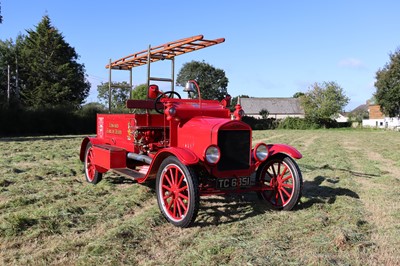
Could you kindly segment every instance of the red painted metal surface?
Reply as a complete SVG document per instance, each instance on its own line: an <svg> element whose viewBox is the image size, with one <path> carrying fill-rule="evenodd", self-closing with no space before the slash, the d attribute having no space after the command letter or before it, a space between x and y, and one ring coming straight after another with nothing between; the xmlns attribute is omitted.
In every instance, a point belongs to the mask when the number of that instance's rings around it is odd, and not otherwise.
<svg viewBox="0 0 400 266"><path fill-rule="evenodd" d="M93 145L92 149L94 158L96 158L96 165L102 168L108 169L119 168L125 168L126 166L126 152L124 149L116 147L109 145Z"/></svg>
<svg viewBox="0 0 400 266"><path fill-rule="evenodd" d="M268 147L270 156L278 154L286 154L296 159L300 159L302 158L302 154L295 148L291 146L284 144L269 144Z"/></svg>
<svg viewBox="0 0 400 266"><path fill-rule="evenodd" d="M160 208L167 218L178 226L185 227L192 223L198 208L198 196L233 193L257 192L276 207L291 209L297 201L300 193L302 178L297 165L291 158L298 159L302 158L301 153L293 147L283 144L261 144L262 150L254 151L252 147L258 148L260 144L252 145L252 131L249 125L241 121L244 112L239 104L235 106L235 110L231 112L227 106L229 97L220 102L215 100L205 100L200 98L200 89L196 83L199 99L182 99L166 97L166 94L160 93L154 85L150 86L148 94L154 99L144 100L127 100L127 107L133 109L143 109L146 113L136 114L97 114L97 137L86 137L81 144L80 158L85 164L89 182L95 183L102 178L94 180L97 174L112 170L131 177L140 183L150 179L156 179L159 186L157 191ZM224 41L224 39L206 41L201 35L173 42L131 55L111 63L111 68L126 69L145 64L146 52L150 52L155 61L210 46ZM187 185L185 175L190 177L191 191ZM152 110L156 108L160 114ZM190 198L190 193L195 196Z"/></svg>

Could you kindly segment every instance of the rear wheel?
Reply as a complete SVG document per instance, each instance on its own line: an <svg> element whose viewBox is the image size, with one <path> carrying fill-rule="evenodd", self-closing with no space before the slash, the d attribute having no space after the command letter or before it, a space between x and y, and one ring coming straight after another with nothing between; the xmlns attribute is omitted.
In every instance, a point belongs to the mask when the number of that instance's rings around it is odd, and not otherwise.
<svg viewBox="0 0 400 266"><path fill-rule="evenodd" d="M99 173L96 169L95 165L94 164L94 155L92 145L93 144L89 143L88 144L86 148L84 160L84 169L85 173L86 181L93 184L96 184L102 180L102 173Z"/></svg>
<svg viewBox="0 0 400 266"><path fill-rule="evenodd" d="M282 155L271 159L267 161L258 169L257 174L258 179L264 190L258 194L263 199L269 202L274 208L284 210L291 210L298 202L301 196L302 184L303 182L301 173L299 167L293 159L286 155Z"/></svg>
<svg viewBox="0 0 400 266"><path fill-rule="evenodd" d="M178 227L188 227L193 223L197 215L199 207L199 195L198 180L196 175L192 168L184 165L174 156L170 156L165 159L158 170L156 182L156 188L158 204L162 213L169 222Z"/></svg>

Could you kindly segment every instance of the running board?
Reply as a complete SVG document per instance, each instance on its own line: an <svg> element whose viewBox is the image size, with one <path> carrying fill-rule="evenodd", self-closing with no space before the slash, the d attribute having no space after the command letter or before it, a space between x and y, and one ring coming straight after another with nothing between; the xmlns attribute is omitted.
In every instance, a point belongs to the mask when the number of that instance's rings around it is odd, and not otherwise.
<svg viewBox="0 0 400 266"><path fill-rule="evenodd" d="M132 179L135 180L143 178L147 175L142 173L141 173L128 168L114 168L109 170L112 171L118 174Z"/></svg>

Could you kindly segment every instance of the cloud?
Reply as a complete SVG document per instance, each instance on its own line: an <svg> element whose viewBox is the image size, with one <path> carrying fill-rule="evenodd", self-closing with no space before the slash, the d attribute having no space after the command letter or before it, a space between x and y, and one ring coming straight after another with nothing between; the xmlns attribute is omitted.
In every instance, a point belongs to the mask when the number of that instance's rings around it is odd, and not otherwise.
<svg viewBox="0 0 400 266"><path fill-rule="evenodd" d="M337 64L341 67L345 67L349 68L362 69L366 68L366 67L362 61L358 59L354 58L345 58L347 59L343 59Z"/></svg>

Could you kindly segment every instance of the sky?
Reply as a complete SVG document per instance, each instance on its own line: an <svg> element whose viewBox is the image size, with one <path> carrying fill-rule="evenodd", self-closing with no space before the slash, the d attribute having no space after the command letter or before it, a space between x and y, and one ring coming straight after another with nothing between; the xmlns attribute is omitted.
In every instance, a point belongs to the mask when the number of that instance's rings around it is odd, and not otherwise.
<svg viewBox="0 0 400 266"><path fill-rule="evenodd" d="M70 0L66 1L46 0L0 0L1 13L4 23L0 25L0 40L15 39L20 34L26 34L26 30L35 28L44 15L48 15L52 23L63 35L67 43L74 47L79 56L79 62L85 65L86 73L92 86L87 102L97 101L97 85L108 80L108 71L105 67L110 59L115 60L136 52L172 41L201 34L207 39L226 38L224 43L175 57L175 74L179 73L183 64L193 60L206 62L224 71L229 80L228 91L232 96L247 95L254 97L291 97L297 92L307 92L312 84L335 81L351 100L344 110L349 111L364 103L373 96L376 71L389 62L389 54L395 52L400 46L399 22L400 0L363 1L359 0L302 0L294 1L250 0L244 1L212 0L192 1L130 0L108 1ZM151 76L171 77L170 63L161 62L152 65ZM142 66L133 69L133 85L146 84L147 68ZM112 71L112 81L129 81L129 71ZM167 91L170 84L162 83L160 87Z"/></svg>

